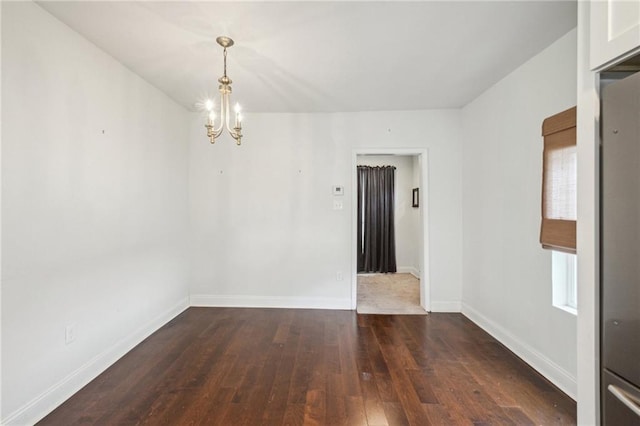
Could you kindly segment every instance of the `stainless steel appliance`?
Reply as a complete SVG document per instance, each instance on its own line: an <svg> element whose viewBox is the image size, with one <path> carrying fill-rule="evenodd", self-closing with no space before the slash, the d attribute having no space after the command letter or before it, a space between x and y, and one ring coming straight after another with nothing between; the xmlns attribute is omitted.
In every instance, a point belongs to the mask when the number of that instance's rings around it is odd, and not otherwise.
<svg viewBox="0 0 640 426"><path fill-rule="evenodd" d="M640 72L603 87L601 124L602 140L601 163L601 357L602 371L601 382L602 422L608 426L640 426Z"/></svg>

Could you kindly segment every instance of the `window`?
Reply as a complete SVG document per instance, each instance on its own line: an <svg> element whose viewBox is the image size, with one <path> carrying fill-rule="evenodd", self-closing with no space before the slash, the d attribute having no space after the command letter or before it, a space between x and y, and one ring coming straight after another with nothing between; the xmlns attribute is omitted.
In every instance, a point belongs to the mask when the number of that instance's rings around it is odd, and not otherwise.
<svg viewBox="0 0 640 426"><path fill-rule="evenodd" d="M577 178L576 119L576 108L574 107L543 120L542 133L544 140L542 184L542 214L540 236L540 242L543 248L552 250L552 305L577 315L577 262L576 258Z"/></svg>
<svg viewBox="0 0 640 426"><path fill-rule="evenodd" d="M552 302L553 306L564 310L573 314L577 314L577 262L576 255L557 251L552 251Z"/></svg>
<svg viewBox="0 0 640 426"><path fill-rule="evenodd" d="M544 139L542 191L542 214L540 240L543 248L576 254L576 194L577 172L576 129L576 107L570 109L545 119L542 126L542 134Z"/></svg>

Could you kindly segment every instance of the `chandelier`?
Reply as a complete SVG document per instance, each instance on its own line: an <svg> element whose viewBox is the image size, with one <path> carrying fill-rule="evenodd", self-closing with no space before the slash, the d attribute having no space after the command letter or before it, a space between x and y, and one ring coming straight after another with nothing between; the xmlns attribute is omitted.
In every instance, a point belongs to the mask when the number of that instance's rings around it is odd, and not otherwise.
<svg viewBox="0 0 640 426"><path fill-rule="evenodd" d="M214 102L210 99L206 101L205 106L208 113L207 123L205 125L209 139L211 144L215 143L216 138L220 136L225 127L229 133L236 141L237 146L241 144L242 132L242 127L241 123L242 119L240 105L236 104L234 110L235 117L234 122L234 126L230 128L230 112L229 108L230 102L230 95L232 91L231 85L232 81L227 75L227 48L233 46L234 42L231 38L225 36L221 36L216 39L217 43L223 47L224 65L224 75L218 79L219 84L219 91L221 95L220 102L220 118L219 127L216 129L216 120L217 118L214 106Z"/></svg>

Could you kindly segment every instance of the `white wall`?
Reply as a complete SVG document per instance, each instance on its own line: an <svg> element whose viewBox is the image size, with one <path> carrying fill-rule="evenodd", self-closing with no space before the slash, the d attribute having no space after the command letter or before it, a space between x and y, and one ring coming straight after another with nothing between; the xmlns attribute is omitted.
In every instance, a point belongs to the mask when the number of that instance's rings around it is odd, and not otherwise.
<svg viewBox="0 0 640 426"><path fill-rule="evenodd" d="M491 88L463 109L463 284L463 312L541 372L572 397L576 397L576 317L552 306L551 267L551 251L542 250L538 241L540 220L542 153L541 127L543 119L576 104L576 31L573 30Z"/></svg>
<svg viewBox="0 0 640 426"><path fill-rule="evenodd" d="M419 186L414 184L414 156L398 155L359 155L357 161L357 165L381 166L388 165L396 167L395 176L394 199L394 211L395 241L397 272L409 272L419 277L420 269L419 256L420 230L419 215L419 210L412 207L412 188Z"/></svg>
<svg viewBox="0 0 640 426"><path fill-rule="evenodd" d="M211 146L205 137L202 117L193 114L190 152L190 203L192 234L192 303L203 305L279 306L331 307L348 309L351 305L351 225L352 211L351 162L354 149L377 148L427 148L429 156L429 184L430 274L432 303L450 306L461 303L461 216L459 111L432 111L340 113L332 114L247 114L242 147L236 147L227 135ZM333 211L332 185L344 185L344 210ZM336 272L343 272L344 281L336 281Z"/></svg>
<svg viewBox="0 0 640 426"><path fill-rule="evenodd" d="M140 340L188 305L188 278L185 240L188 224L187 178L189 118L182 108L33 3L2 2L2 403L3 423L29 424L49 411ZM76 324L76 340L65 346L65 326Z"/></svg>

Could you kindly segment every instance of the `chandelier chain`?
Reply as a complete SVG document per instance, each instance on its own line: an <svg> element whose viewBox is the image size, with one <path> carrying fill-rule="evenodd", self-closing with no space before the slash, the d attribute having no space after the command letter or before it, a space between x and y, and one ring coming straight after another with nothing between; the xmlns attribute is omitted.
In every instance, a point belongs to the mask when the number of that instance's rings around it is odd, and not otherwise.
<svg viewBox="0 0 640 426"><path fill-rule="evenodd" d="M224 71L223 73L224 77L227 77L227 48L225 47L223 51L224 61Z"/></svg>

